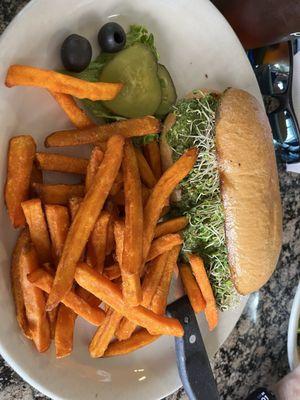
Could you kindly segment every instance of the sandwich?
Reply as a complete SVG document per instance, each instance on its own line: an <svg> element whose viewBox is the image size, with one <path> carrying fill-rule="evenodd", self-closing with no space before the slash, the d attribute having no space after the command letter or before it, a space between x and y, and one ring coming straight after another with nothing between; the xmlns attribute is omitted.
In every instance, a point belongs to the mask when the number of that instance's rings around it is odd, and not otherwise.
<svg viewBox="0 0 300 400"><path fill-rule="evenodd" d="M197 161L192 171L181 183L173 196L173 213L187 216L189 223L183 232L184 242L183 253L191 252L200 255L205 261L207 270L219 308L225 310L233 304L238 294L246 295L259 289L267 282L276 267L282 242L282 214L277 171L271 131L265 111L257 99L243 90L230 88L221 93L197 90L178 102L165 120L160 142L163 165L165 170L190 147L197 147L199 151Z"/></svg>

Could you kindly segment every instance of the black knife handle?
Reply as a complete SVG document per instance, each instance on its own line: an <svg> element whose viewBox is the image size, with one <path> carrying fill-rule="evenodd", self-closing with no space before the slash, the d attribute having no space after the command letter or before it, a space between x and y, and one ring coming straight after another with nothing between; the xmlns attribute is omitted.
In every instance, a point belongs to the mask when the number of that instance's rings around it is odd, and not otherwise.
<svg viewBox="0 0 300 400"><path fill-rule="evenodd" d="M169 315L179 320L184 328L184 336L181 338L175 338L175 345L177 360L177 364L182 383L187 395L190 400L219 400L219 395L206 351L196 318L187 296L185 296L168 306L167 311Z"/></svg>

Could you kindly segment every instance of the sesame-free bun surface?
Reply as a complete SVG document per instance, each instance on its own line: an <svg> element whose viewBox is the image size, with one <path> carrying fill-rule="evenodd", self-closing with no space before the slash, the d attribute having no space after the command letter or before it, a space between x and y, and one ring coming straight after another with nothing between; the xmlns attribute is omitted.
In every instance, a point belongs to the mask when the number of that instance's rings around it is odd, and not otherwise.
<svg viewBox="0 0 300 400"><path fill-rule="evenodd" d="M242 294L247 294L257 290L266 283L275 269L280 251L282 238L282 215L277 170L271 131L268 119L264 110L255 97L244 91L236 89L228 89L222 95L216 118L216 143L221 183L221 190L225 213L225 228L229 263L231 268L233 281L238 292Z"/></svg>
<svg viewBox="0 0 300 400"><path fill-rule="evenodd" d="M245 295L257 290L266 283L275 269L280 251L282 238L282 215L276 163L270 126L265 111L255 97L244 91L230 88L220 95L220 102L216 117L216 123L215 136L220 178L221 191L225 215L225 229L228 253L228 259L234 284L239 293ZM166 119L161 139L161 150L164 168L169 167L172 162L172 152L167 142L166 135L175 122L175 116L171 113Z"/></svg>

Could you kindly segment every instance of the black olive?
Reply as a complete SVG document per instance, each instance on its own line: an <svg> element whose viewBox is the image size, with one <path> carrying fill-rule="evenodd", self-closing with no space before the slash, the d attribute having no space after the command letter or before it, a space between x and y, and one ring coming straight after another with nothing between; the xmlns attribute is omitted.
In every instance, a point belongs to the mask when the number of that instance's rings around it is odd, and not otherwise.
<svg viewBox="0 0 300 400"><path fill-rule="evenodd" d="M114 53L119 51L123 49L126 43L126 34L122 27L118 24L114 22L109 22L102 26L98 34L98 41L102 51L110 53Z"/></svg>
<svg viewBox="0 0 300 400"><path fill-rule="evenodd" d="M66 38L63 43L61 49L61 56L62 62L65 68L70 71L79 72L83 71L89 64L91 60L92 56L92 48L90 42L85 38L76 34L72 34Z"/></svg>

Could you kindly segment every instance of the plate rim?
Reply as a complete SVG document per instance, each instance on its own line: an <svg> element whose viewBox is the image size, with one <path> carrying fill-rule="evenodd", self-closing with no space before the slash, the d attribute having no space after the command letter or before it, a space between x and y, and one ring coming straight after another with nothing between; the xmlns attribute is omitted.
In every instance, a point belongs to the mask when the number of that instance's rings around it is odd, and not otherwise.
<svg viewBox="0 0 300 400"><path fill-rule="evenodd" d="M297 288L293 301L289 319L288 331L287 340L287 349L289 366L292 371L298 366L299 362L299 356L297 352L297 328L299 323L300 313L300 283L299 281Z"/></svg>

